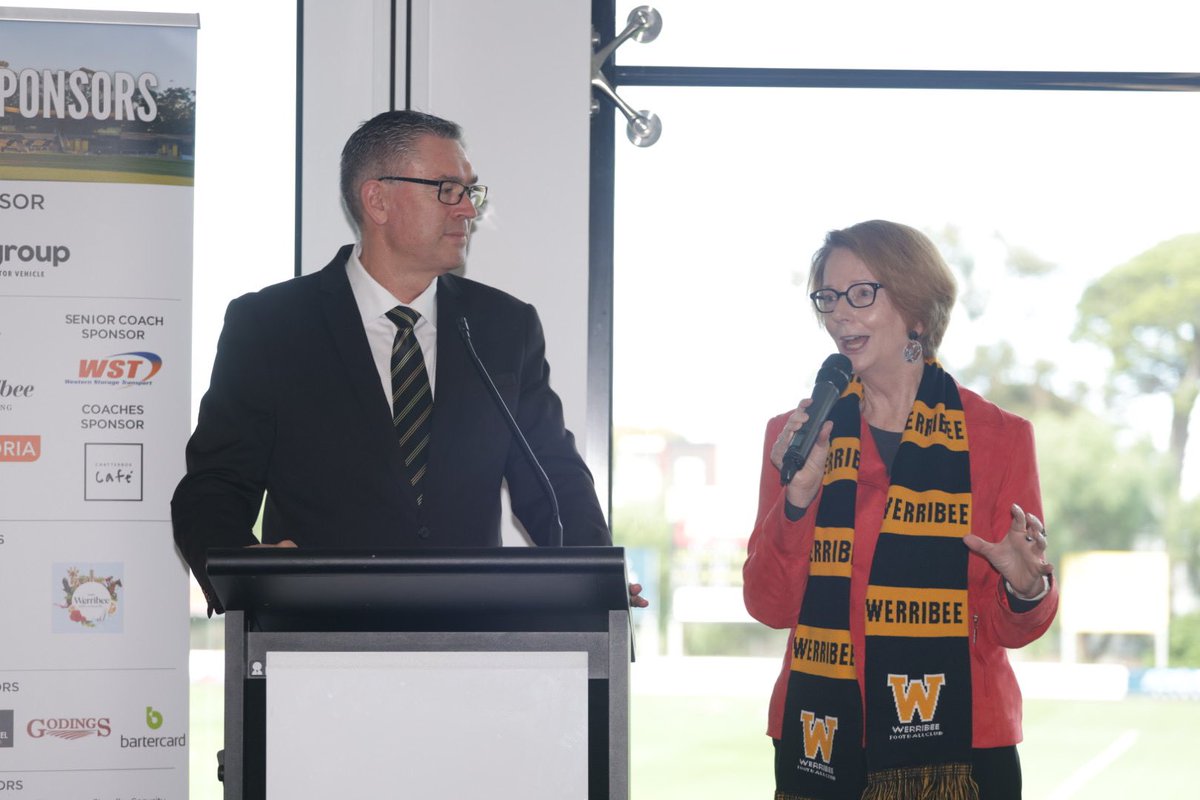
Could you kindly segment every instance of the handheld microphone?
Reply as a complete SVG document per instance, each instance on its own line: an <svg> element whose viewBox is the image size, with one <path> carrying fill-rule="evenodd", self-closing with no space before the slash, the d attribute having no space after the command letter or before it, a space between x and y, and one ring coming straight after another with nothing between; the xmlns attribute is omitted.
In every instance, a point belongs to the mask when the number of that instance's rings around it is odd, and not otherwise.
<svg viewBox="0 0 1200 800"><path fill-rule="evenodd" d="M807 409L808 419L794 434L791 442L783 457L781 467L781 485L786 486L803 466L815 443L821 429L834 405L847 386L853 369L850 360L840 353L834 353L826 359L818 373L812 394L812 402Z"/></svg>
<svg viewBox="0 0 1200 800"><path fill-rule="evenodd" d="M472 341L468 321L464 315L457 318L458 329L471 360L501 413L513 436L517 441L550 502L553 519L550 542L550 546L561 547L563 543L563 528L556 493L543 468L498 390L493 380L476 351Z"/></svg>

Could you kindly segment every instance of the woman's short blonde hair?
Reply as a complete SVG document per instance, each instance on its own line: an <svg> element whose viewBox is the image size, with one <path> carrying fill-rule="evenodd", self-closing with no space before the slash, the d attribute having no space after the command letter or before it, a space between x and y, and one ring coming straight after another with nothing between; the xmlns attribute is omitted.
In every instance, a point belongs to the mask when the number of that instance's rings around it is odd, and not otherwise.
<svg viewBox="0 0 1200 800"><path fill-rule="evenodd" d="M927 357L934 357L945 333L956 298L957 286L953 275L932 241L920 231L905 225L883 220L870 220L827 233L823 246L813 256L809 279L809 291L816 291L824 287L824 270L831 252L836 248L843 248L852 252L866 264L887 293L890 301L899 313L910 331L922 328L919 338Z"/></svg>

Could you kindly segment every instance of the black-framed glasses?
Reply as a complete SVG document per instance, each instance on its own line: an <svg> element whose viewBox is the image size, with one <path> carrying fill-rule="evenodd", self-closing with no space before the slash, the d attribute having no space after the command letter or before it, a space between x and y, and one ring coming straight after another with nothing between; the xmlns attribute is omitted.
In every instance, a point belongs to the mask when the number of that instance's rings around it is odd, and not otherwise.
<svg viewBox="0 0 1200 800"><path fill-rule="evenodd" d="M397 176L381 176L376 180L408 182L438 187L437 197L440 202L447 205L457 205L466 193L472 204L477 210L482 209L486 201L488 187L483 185L467 185L454 180L436 180Z"/></svg>
<svg viewBox="0 0 1200 800"><path fill-rule="evenodd" d="M851 307L862 308L870 306L875 302L878 289L885 288L882 284L875 282L858 282L850 285L846 291L838 291L831 289L822 289L811 293L810 297L819 313L831 313L835 308L839 298L844 297Z"/></svg>

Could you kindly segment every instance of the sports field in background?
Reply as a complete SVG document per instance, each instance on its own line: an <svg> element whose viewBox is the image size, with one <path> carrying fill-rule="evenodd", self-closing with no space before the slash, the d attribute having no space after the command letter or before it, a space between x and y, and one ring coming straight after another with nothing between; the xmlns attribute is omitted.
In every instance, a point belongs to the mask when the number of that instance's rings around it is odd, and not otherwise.
<svg viewBox="0 0 1200 800"><path fill-rule="evenodd" d="M1128 800L1132 798L1190 800L1200 795L1200 702L1134 697L1120 702L1031 700L1025 702L1025 742L1019 749L1024 771L1026 800ZM668 694L646 693L664 687L659 683L639 688L636 674L631 706L632 800L769 800L773 790L771 745L765 731L766 699L771 684L755 685L765 672L758 668L741 680L714 681L708 694L682 694L676 681ZM197 683L192 686L191 718L191 800L221 800L220 786L215 779L215 752L220 746L222 719L222 687L217 683ZM691 682L684 690L697 692L702 688Z"/></svg>
<svg viewBox="0 0 1200 800"><path fill-rule="evenodd" d="M1200 794L1200 702L1134 698L1119 703L1033 700L1026 703L1026 741L1019 748L1024 774L1026 800L1127 800L1131 798L1192 800ZM635 697L633 703L633 800L720 800L771 798L773 790L771 744L765 733L765 709L760 702L745 697Z"/></svg>
<svg viewBox="0 0 1200 800"><path fill-rule="evenodd" d="M189 160L113 155L76 155L56 153L23 154L0 154L0 179L149 184L191 186L194 182L194 161Z"/></svg>

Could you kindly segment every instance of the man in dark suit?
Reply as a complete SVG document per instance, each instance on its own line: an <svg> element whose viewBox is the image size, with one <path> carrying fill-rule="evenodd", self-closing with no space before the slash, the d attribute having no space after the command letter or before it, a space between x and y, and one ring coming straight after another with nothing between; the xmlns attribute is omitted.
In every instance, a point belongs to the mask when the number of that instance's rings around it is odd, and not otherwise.
<svg viewBox="0 0 1200 800"><path fill-rule="evenodd" d="M565 545L612 544L589 474L564 423L560 400L550 387L542 329L533 307L495 289L449 273L464 266L472 223L487 197L462 147L458 125L420 112L394 110L366 122L349 138L341 157L342 198L361 235L358 245L346 245L323 270L241 297L229 305L212 375L187 452L187 472L171 500L175 540L215 609L220 610L204 571L208 548L259 545L251 530L263 506L263 545L329 548L417 548L500 545L500 482L507 480L513 510L536 544L549 543L554 522L549 501L471 362L459 328L465 318L479 354L553 484L560 505ZM423 410L410 428L401 405ZM424 364L410 381L400 372ZM401 367L405 348L415 357ZM633 586L634 605L645 605ZM403 398L418 385L411 404Z"/></svg>

